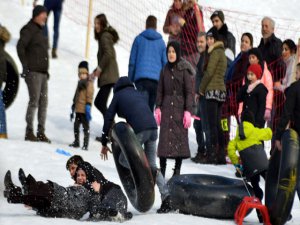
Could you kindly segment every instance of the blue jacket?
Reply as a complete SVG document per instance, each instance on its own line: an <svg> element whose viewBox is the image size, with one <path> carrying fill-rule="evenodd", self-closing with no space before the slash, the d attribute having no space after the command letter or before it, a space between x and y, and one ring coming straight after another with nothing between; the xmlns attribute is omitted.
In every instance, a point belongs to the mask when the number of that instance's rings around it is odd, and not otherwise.
<svg viewBox="0 0 300 225"><path fill-rule="evenodd" d="M161 35L156 30L152 29L147 29L136 37L133 43L130 55L128 75L130 80L133 82L137 81L138 79L145 78L154 80L159 81L160 72L163 67L167 62L166 51L166 46L163 40Z"/></svg>
<svg viewBox="0 0 300 225"><path fill-rule="evenodd" d="M111 103L108 109L105 114L104 121L103 131L102 136L102 145L106 147L107 141L107 137L110 129L113 123L114 118L117 113L119 117L125 118L127 123L131 126L136 134L142 131L150 129L157 129L156 121L152 112L148 104L145 100L143 95L138 91L135 88L132 82L126 77L121 77L115 85L114 88L114 95Z"/></svg>

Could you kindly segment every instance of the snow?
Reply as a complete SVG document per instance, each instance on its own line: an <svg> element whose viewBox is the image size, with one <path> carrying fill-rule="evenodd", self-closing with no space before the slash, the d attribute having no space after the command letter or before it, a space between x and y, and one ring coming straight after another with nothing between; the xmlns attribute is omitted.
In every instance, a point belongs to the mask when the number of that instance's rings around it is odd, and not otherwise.
<svg viewBox="0 0 300 225"><path fill-rule="evenodd" d="M77 65L84 57L86 28L78 25L63 15L61 21L60 38L58 54L59 59L50 61L49 99L48 114L46 128L46 134L52 140L52 144L24 142L25 128L25 116L28 99L28 92L24 80L21 79L19 90L16 100L6 113L9 139L5 140L0 138L0 224L5 225L30 224L32 225L65 224L69 222L73 224L88 224L92 222L82 222L66 219L43 218L36 215L34 211L29 210L20 204L8 204L3 195L4 186L3 179L7 170L11 170L14 183L20 185L17 176L19 168L23 168L26 174L30 173L38 180L46 181L48 179L65 186L71 185L72 181L65 167L67 156L57 153L56 149L62 149L73 154L79 154L96 167L109 179L117 184L121 184L111 154L108 161L101 161L100 156L101 143L95 141L95 136L100 136L103 123L100 114L94 107L92 111L91 134L89 151L84 151L67 147L73 140L73 123L69 121L70 108L77 81ZM216 1L218 0L205 1L206 6L244 11L250 13L256 13L260 15L274 15L285 18L292 15L300 22L300 17L298 10L299 3L295 0L283 5L282 2L269 0L262 2L258 0L252 1L235 0L233 5L231 0ZM133 212L134 217L126 224L142 224L146 225L165 224L180 224L227 225L234 224L233 220L218 220L172 213L160 215L155 213L161 203L158 190L156 187L156 199L153 207L148 213L139 213L129 203L129 210ZM19 1L0 0L0 22L8 28L12 35L12 40L6 45L6 50L15 60L20 71L21 66L16 53L16 44L19 37L20 28L31 18L31 7L29 3L22 7ZM189 160L184 160L181 173L214 174L229 177L234 177L234 169L232 165L219 166L194 164ZM123 76L127 74L128 59L129 53L118 45L116 47L118 58L119 68ZM293 218L289 224L300 224L300 205L297 196L292 210ZM91 71L96 65L97 43L91 38L90 57L89 62ZM191 128L189 133L192 156L196 151L195 131ZM245 224L259 224L255 213L251 213L245 220ZM168 160L167 177L171 177L173 162ZM52 28L52 18L50 18L48 27ZM112 222L100 222L104 224L115 224ZM261 181L261 187L265 183Z"/></svg>

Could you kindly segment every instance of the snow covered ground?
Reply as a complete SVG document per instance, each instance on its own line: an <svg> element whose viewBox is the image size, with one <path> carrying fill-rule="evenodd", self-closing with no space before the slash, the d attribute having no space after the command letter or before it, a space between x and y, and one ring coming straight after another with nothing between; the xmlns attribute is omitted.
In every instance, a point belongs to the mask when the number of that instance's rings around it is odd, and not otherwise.
<svg viewBox="0 0 300 225"><path fill-rule="evenodd" d="M79 149L68 148L68 144L73 141L73 124L69 120L70 108L77 81L77 64L84 59L85 37L85 28L78 25L63 16L61 22L58 59L50 61L49 100L46 134L52 140L52 144L24 142L25 126L25 116L28 99L27 88L23 79L21 79L18 95L14 103L7 111L8 140L0 139L0 224L5 225L32 224L31 225L65 224L70 222L74 224L88 224L92 222L79 222L74 220L62 219L43 218L35 215L33 211L27 209L22 205L8 204L3 196L4 187L3 182L4 175L9 168L12 172L13 180L18 186L20 184L17 178L18 169L23 168L26 173L31 173L38 180L51 180L65 186L71 185L72 181L65 167L67 156L57 153L56 149L63 149L73 154L80 154L86 160L103 172L106 177L116 183L120 183L111 154L109 160L104 162L100 158L101 143L95 141L95 136L100 136L103 122L99 113L94 107L92 111L91 134L89 151L83 151ZM176 213L161 215L155 214L161 203L158 189L156 189L156 199L153 207L148 213L139 213L129 204L129 208L135 216L127 224L161 225L176 224L230 225L235 223L231 220L217 220L199 217L182 215ZM283 6L277 1L270 0L262 2L258 0L252 1L235 0L233 6L231 1L227 0L221 1L206 1L205 5L217 8L235 9L265 15L273 15L285 17L292 15L300 21L300 16L297 12L299 5L298 1L290 1ZM21 66L16 53L16 44L19 37L20 28L30 19L32 11L30 5L21 6L20 1L0 0L0 22L8 28L12 35L12 40L7 44L6 49L15 60L20 71ZM194 164L189 160L184 160L181 173L210 174L215 174L229 177L233 177L234 169L232 165L219 166ZM118 62L121 76L127 75L128 57L129 53L117 45ZM297 197L292 210L293 218L289 224L300 224L300 205ZM89 62L91 71L96 65L97 43L92 40L91 45ZM196 143L194 130L190 129L190 146L193 156L196 150ZM251 213L245 220L245 224L259 224L255 213ZM167 177L171 177L173 164L168 163ZM52 17L49 21L49 27L52 27ZM265 185L262 180L261 185Z"/></svg>

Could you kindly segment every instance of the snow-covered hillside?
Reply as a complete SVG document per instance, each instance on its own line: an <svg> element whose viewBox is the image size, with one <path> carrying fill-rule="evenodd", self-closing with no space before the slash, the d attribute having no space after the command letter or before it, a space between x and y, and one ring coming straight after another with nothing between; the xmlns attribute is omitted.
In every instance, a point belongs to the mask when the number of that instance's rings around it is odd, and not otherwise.
<svg viewBox="0 0 300 225"><path fill-rule="evenodd" d="M77 65L84 57L86 28L78 25L63 15L61 21L60 36L58 53L59 59L50 61L49 99L48 114L46 128L46 134L52 140L52 144L24 142L25 128L25 116L28 100L28 93L25 81L21 79L18 95L14 103L6 112L7 118L8 136L7 140L0 139L0 225L17 225L21 224L40 225L57 225L70 223L75 224L88 224L92 222L79 222L74 220L43 218L35 215L35 212L27 209L22 205L8 204L3 196L4 187L3 182L4 175L9 168L12 172L13 180L18 186L20 184L17 178L18 168L23 168L26 173L30 173L38 180L51 180L65 186L71 185L72 181L65 167L67 156L57 153L56 149L63 149L73 155L78 154L98 168L109 179L116 183L121 184L111 154L108 161L101 161L100 156L101 143L95 141L95 136L100 136L103 123L99 112L93 107L92 111L91 134L89 151L84 151L67 147L73 140L73 124L69 119L70 108L77 81ZM285 2L283 6L276 1L269 0L262 2L260 0L250 1L234 0L236 1L225 0L221 2L216 0L205 1L205 6L211 6L215 8L223 8L250 12L263 15L265 13L270 16L274 15L285 18L289 16L297 17L300 22L299 5L297 0ZM158 189L156 189L156 199L153 207L148 213L139 213L129 204L129 209L133 212L134 218L125 224L160 225L177 224L230 225L235 223L231 220L216 220L173 213L160 215L155 213L161 203ZM6 45L6 50L15 60L20 71L21 67L16 51L16 44L19 37L20 28L30 19L32 11L31 5L22 6L18 0L0 0L0 23L7 27L12 35L12 40ZM234 169L232 165L219 166L194 164L189 159L183 161L182 173L209 174L215 174L234 178ZM118 45L116 47L118 58L119 68L122 76L127 75L128 58L129 53ZM300 225L300 205L297 197L292 210L293 218L289 224ZM91 39L90 56L89 60L91 70L96 66L97 43ZM196 149L195 131L191 128L189 132L191 152L194 156ZM247 224L259 224L255 213L251 213L245 220ZM169 163L167 171L167 177L171 177L173 164ZM52 16L49 20L49 27L52 28ZM102 224L113 224L115 223L102 222ZM265 185L262 180L261 185Z"/></svg>

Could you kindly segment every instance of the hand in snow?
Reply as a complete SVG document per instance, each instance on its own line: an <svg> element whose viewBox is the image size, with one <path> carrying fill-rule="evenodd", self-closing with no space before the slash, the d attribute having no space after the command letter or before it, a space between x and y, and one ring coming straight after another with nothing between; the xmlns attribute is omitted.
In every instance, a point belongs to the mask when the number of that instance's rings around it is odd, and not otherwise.
<svg viewBox="0 0 300 225"><path fill-rule="evenodd" d="M108 160L108 153L107 155L108 152L112 153L112 152L109 147L105 146L103 146L101 152L100 156L101 154L101 159L105 160L103 161Z"/></svg>

